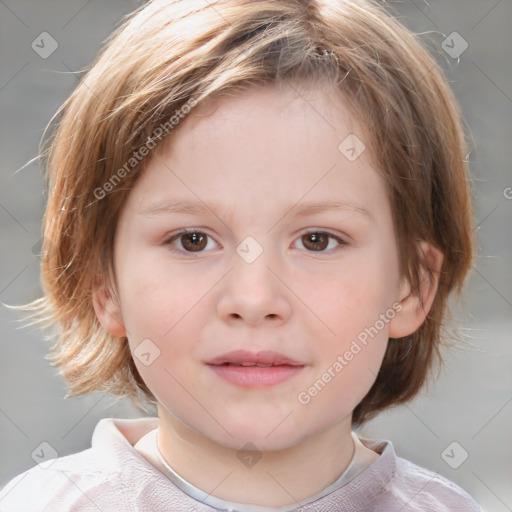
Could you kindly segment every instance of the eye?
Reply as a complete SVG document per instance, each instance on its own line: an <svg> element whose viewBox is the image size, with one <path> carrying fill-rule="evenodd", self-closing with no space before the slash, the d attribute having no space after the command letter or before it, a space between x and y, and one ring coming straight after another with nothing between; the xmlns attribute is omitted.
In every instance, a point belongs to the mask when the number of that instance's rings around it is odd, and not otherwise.
<svg viewBox="0 0 512 512"><path fill-rule="evenodd" d="M194 253L203 252L208 246L208 238L211 238L207 234L194 229L183 230L172 235L164 241L164 245L174 246L177 242L180 247L178 249L170 248L174 252L185 252ZM210 249L212 248L210 243Z"/></svg>
<svg viewBox="0 0 512 512"><path fill-rule="evenodd" d="M309 252L332 252L341 246L349 245L343 239L330 233L321 231L311 231L306 233L305 233L298 239Z"/></svg>
<svg viewBox="0 0 512 512"><path fill-rule="evenodd" d="M196 229L185 229L171 235L164 241L164 245L171 246L171 251L175 252L196 253L200 253L206 250L215 248L216 244L209 235ZM308 252L332 252L341 247L349 244L341 238L328 232L322 231L310 231L302 234L298 240ZM212 240L210 244L208 239ZM174 247L178 244L178 248Z"/></svg>

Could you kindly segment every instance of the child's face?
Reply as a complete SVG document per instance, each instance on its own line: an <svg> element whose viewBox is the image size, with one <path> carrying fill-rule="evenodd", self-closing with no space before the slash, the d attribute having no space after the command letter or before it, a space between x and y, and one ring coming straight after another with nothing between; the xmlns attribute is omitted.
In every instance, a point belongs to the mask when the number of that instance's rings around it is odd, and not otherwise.
<svg viewBox="0 0 512 512"><path fill-rule="evenodd" d="M291 89L285 93L269 88L222 100L212 115L203 107L194 108L172 136L166 152L153 160L125 202L117 227L114 258L122 316L134 358L141 375L165 411L212 440L237 449L249 440L261 449L283 449L340 424L350 425L351 413L373 384L394 325L395 305L404 295L398 268L398 256L390 205L382 178L370 165L365 151L352 162L337 147L352 132L364 141L364 136L337 95L317 89L305 93L305 100ZM274 352L262 363L276 363L271 368L213 364L224 362L238 363L258 360L258 352ZM352 205L339 209L303 209L309 204L329 201ZM169 204L197 203L189 213L172 211ZM183 228L196 231L198 235L174 236ZM245 350L239 357L225 354Z"/></svg>

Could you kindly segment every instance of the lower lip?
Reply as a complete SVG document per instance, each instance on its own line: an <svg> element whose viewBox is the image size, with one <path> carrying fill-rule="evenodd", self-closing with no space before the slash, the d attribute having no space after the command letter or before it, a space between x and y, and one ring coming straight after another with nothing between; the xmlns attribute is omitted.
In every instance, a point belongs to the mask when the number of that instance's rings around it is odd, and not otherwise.
<svg viewBox="0 0 512 512"><path fill-rule="evenodd" d="M250 366L220 365L208 365L218 376L231 383L243 387L266 387L275 385L290 379L299 373L305 366L286 366L288 365L266 367Z"/></svg>

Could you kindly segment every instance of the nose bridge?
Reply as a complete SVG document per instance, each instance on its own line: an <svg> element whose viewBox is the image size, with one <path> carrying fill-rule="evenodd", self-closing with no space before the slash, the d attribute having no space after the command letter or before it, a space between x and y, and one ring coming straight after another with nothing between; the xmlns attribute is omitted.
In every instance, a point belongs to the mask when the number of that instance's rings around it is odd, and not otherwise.
<svg viewBox="0 0 512 512"><path fill-rule="evenodd" d="M250 323L258 323L267 318L275 319L279 317L283 319L289 315L290 307L286 293L286 288L274 274L280 275L277 269L281 266L277 256L278 252L266 247L254 238L249 236L240 242L232 259L233 266L227 277L226 284L219 300L218 307L219 314L226 319L235 317L244 319Z"/></svg>
<svg viewBox="0 0 512 512"><path fill-rule="evenodd" d="M238 245L235 250L236 254L233 255L233 278L236 283L245 283L252 288L253 292L258 292L260 288L264 291L268 292L275 289L275 277L269 269L278 264L276 253L270 246L267 239L263 240L262 236L258 237L260 241L256 240L254 236L246 236Z"/></svg>

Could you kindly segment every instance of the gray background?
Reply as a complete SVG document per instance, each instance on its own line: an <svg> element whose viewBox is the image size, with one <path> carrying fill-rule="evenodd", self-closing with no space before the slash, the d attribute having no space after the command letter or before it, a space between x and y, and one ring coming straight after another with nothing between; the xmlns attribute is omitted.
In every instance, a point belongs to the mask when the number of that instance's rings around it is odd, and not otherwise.
<svg viewBox="0 0 512 512"><path fill-rule="evenodd" d="M480 255L466 287L466 305L457 309L457 321L468 340L464 349L446 354L446 363L440 378L408 405L388 411L364 427L364 435L392 440L399 455L445 476L462 486L488 511L499 512L512 510L512 338L512 240L510 229L512 208L511 135L512 103L512 0L408 0L389 2L403 23L426 39L448 75L474 139L469 156L475 188ZM141 4L133 0L83 1L0 0L0 145L0 219L1 230L0 302L20 305L41 296L37 250L44 204L40 171L36 161L16 172L37 154L37 146L45 124L78 83L79 71L88 66L122 16ZM137 417L141 414L127 402L117 402L100 394L64 400L66 388L61 376L44 359L48 346L39 330L19 327L22 314L0 306L0 486L35 463L30 454L45 440L62 456L87 448L96 422L103 417ZM458 32L469 45L458 60L446 55L441 44L452 32ZM59 44L53 55L43 59L30 45L43 32L48 32ZM467 452L468 458L455 470L440 456L454 440L448 451L451 466L458 465Z"/></svg>

